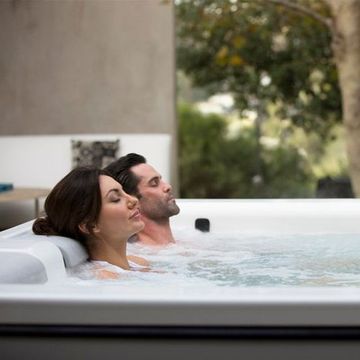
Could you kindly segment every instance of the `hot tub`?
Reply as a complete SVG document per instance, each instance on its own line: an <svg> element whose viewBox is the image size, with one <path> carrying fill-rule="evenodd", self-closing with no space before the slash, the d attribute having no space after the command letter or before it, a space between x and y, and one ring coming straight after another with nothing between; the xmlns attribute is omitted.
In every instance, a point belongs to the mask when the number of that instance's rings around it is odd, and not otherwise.
<svg viewBox="0 0 360 360"><path fill-rule="evenodd" d="M66 270L85 260L86 255L76 242L65 238L35 236L31 232L31 222L0 233L0 322L0 359L30 358L43 359L84 358L89 359L115 357L160 359L165 357L173 359L203 357L209 359L239 356L256 359L281 358L303 359L309 356L331 359L342 357L357 359L360 349L360 288L356 286L213 286L199 283L158 283L130 285L85 282L80 286L75 282L68 281ZM314 234L314 244L318 234L333 234L339 237L360 236L360 201L355 199L323 200L179 200L180 214L172 219L173 228L199 228L204 240L208 234L236 233L235 241L241 241L242 236L280 236L285 239L296 234Z"/></svg>

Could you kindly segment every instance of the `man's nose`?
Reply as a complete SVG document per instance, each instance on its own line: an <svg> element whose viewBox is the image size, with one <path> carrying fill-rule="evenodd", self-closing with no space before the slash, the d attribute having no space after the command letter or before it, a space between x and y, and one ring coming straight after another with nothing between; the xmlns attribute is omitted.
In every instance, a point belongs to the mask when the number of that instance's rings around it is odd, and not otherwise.
<svg viewBox="0 0 360 360"><path fill-rule="evenodd" d="M163 182L163 188L164 192L168 192L171 191L172 188L170 184L164 181Z"/></svg>

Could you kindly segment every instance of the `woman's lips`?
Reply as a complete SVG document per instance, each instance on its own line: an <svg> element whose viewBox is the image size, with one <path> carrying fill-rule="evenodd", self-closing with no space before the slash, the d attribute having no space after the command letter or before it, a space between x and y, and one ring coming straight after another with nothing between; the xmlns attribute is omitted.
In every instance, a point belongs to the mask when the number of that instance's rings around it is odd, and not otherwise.
<svg viewBox="0 0 360 360"><path fill-rule="evenodd" d="M137 218L140 217L140 211L138 208L137 211L136 209L132 215L131 215L129 219Z"/></svg>

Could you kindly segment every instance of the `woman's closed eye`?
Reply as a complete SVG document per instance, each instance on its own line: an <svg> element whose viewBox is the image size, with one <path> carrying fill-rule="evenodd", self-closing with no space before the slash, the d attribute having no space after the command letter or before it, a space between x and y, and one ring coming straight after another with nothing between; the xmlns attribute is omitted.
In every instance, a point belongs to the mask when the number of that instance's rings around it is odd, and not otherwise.
<svg viewBox="0 0 360 360"><path fill-rule="evenodd" d="M122 195L121 190L117 189L111 189L106 196L109 202L116 203L120 201L122 197Z"/></svg>
<svg viewBox="0 0 360 360"><path fill-rule="evenodd" d="M115 203L119 202L121 199L121 194L116 191L113 191L108 198L110 202Z"/></svg>

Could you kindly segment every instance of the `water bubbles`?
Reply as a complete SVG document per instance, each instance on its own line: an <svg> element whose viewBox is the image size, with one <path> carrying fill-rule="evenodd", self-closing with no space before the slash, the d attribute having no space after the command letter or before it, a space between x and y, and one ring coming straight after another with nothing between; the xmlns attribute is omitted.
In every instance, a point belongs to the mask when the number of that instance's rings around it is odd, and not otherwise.
<svg viewBox="0 0 360 360"><path fill-rule="evenodd" d="M142 256L149 260L154 271L146 273L130 272L118 281L111 281L118 286L150 287L156 284L157 288L175 286L185 291L205 287L251 287L258 286L263 287L360 286L360 242L357 235L321 234L267 236L263 235L225 234L202 233L196 230L187 230L181 229L175 233L177 243L164 248L148 248L133 244L129 245L129 253Z"/></svg>

